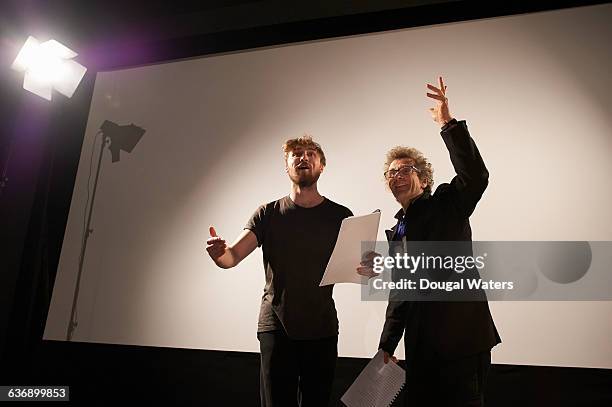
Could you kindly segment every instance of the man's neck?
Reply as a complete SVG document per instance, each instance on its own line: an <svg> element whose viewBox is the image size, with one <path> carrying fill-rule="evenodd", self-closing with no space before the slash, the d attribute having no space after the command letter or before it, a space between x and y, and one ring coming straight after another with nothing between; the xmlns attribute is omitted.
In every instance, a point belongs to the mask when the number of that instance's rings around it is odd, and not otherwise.
<svg viewBox="0 0 612 407"><path fill-rule="evenodd" d="M308 208L316 206L323 202L324 197L320 195L317 189L317 185L316 183L308 187L302 187L296 184L292 184L292 189L290 193L290 198L295 204L299 206Z"/></svg>
<svg viewBox="0 0 612 407"><path fill-rule="evenodd" d="M404 213L404 215L407 211L410 205L421 196L422 196L424 192L422 192L422 193L416 196L405 203L401 203Z"/></svg>

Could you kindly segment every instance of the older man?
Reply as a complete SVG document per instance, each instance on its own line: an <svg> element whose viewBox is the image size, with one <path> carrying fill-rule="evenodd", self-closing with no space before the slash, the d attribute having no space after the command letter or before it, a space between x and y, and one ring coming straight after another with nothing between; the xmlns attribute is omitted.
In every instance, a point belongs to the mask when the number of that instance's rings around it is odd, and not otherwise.
<svg viewBox="0 0 612 407"><path fill-rule="evenodd" d="M405 401L409 406L482 406L485 382L490 363L490 349L501 341L491 316L485 295L482 300L458 302L390 300L387 308L386 319L379 346L385 352L385 362L398 360L392 356L402 336L404 336L407 370ZM401 208L396 214L397 224L386 233L389 241L471 241L471 229L469 219L488 184L488 172L465 122L453 119L450 113L443 79L439 76L439 88L427 83L428 97L436 100L436 106L430 109L433 120L441 126L441 136L448 150L456 175L450 182L439 185L432 195L433 169L423 154L414 148L396 147L387 153L385 178L390 189ZM359 274L374 277L371 256L357 268Z"/></svg>

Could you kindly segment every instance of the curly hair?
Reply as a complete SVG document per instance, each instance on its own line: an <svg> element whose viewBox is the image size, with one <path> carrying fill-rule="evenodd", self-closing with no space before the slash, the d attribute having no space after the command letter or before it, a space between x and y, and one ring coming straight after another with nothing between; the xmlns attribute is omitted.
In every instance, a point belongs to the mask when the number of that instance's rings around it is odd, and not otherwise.
<svg viewBox="0 0 612 407"><path fill-rule="evenodd" d="M418 177L422 181L426 181L427 185L423 190L431 193L432 188L434 184L433 173L433 168L424 155L418 150L414 148L401 146L396 146L387 152L386 157L386 161L384 165L384 171L387 171L392 162L397 159L412 159L416 168L419 169Z"/></svg>
<svg viewBox="0 0 612 407"><path fill-rule="evenodd" d="M314 149L319 155L321 164L324 166L326 165L326 160L325 155L319 143L315 142L310 134L305 134L300 137L288 140L284 143L282 147L284 153L285 163L287 160L289 152L293 151L297 146L309 149Z"/></svg>

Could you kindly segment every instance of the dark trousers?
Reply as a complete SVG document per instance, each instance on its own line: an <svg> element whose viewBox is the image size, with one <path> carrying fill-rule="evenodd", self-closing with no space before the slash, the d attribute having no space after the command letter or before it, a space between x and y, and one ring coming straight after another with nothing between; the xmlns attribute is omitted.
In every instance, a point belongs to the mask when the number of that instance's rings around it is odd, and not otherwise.
<svg viewBox="0 0 612 407"><path fill-rule="evenodd" d="M412 369L408 368L406 381L405 406L427 406L480 407L484 406L484 391L491 360L490 351L489 351L449 361L418 359Z"/></svg>
<svg viewBox="0 0 612 407"><path fill-rule="evenodd" d="M337 356L337 336L312 340L295 340L288 337L284 331L272 331L257 334L260 344L261 359L260 376L260 391L262 407L323 407L328 406L332 388Z"/></svg>

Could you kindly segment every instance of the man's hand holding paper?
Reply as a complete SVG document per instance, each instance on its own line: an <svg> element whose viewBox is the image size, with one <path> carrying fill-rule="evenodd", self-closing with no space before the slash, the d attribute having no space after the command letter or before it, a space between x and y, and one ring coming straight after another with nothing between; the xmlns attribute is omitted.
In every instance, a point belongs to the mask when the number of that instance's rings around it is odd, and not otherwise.
<svg viewBox="0 0 612 407"><path fill-rule="evenodd" d="M375 247L380 219L380 210L371 214L360 216L356 216L345 218L342 222L335 246L320 284L322 286L337 283L354 283L366 285L368 280L369 274L355 273L355 265L363 261L368 261L365 255L373 252ZM375 256L370 255L370 262ZM363 273L367 273L366 268Z"/></svg>

